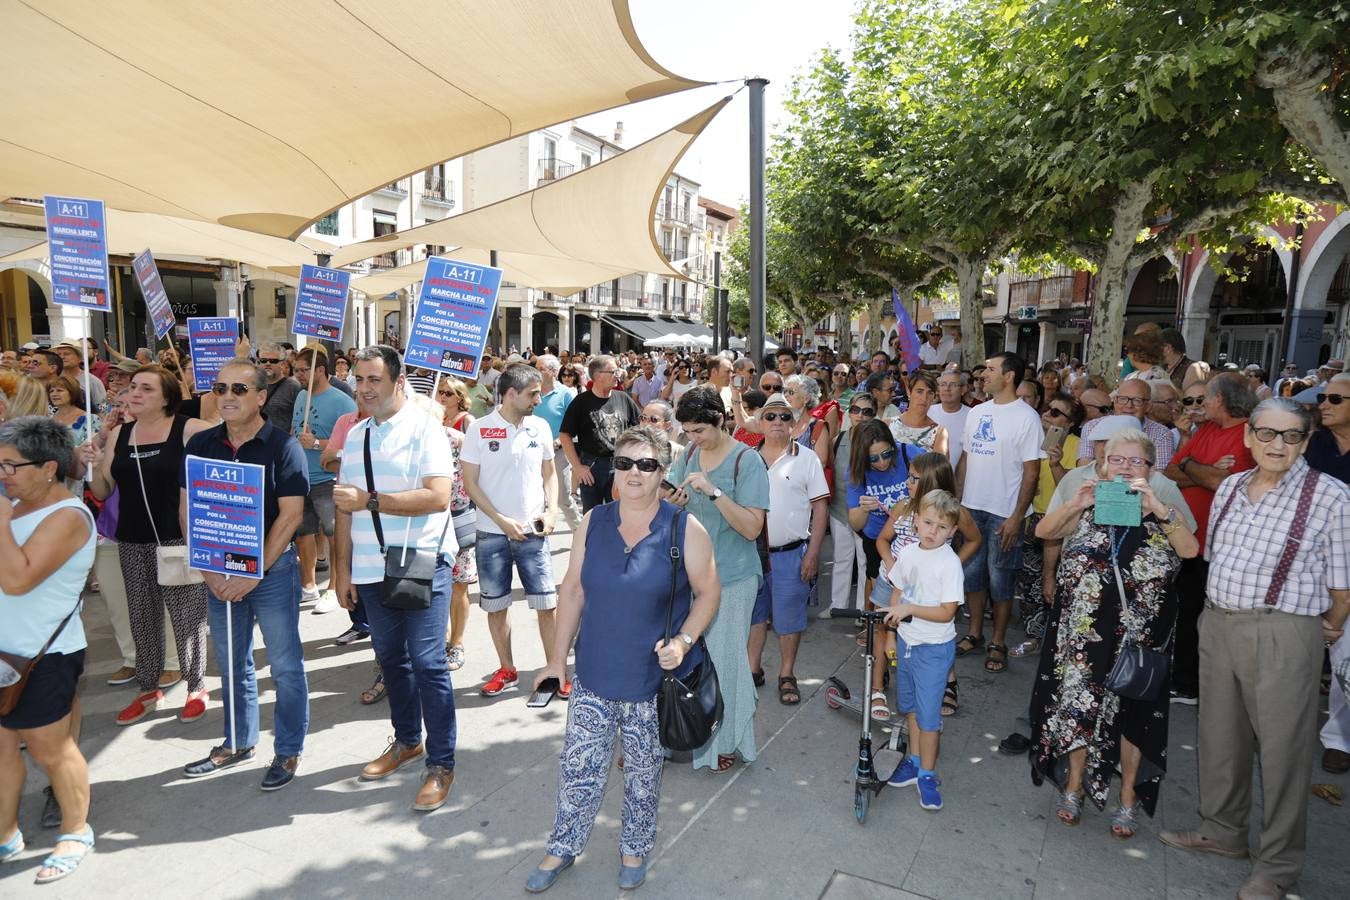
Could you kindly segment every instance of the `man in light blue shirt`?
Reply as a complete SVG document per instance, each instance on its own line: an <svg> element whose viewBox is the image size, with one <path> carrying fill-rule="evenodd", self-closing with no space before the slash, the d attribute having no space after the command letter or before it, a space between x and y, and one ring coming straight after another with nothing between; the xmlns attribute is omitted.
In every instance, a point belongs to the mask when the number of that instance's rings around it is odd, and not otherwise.
<svg viewBox="0 0 1350 900"><path fill-rule="evenodd" d="M659 397L666 380L655 372L655 363L649 356L642 356L640 362L642 371L633 382L630 391L640 409Z"/></svg>
<svg viewBox="0 0 1350 900"><path fill-rule="evenodd" d="M576 395L575 389L561 385L556 379L562 365L556 356L546 354L535 358L534 363L542 377L540 402L535 408L533 414L545 420L550 428L554 451L554 463L561 508L570 529L575 530L581 519L581 509L572 485L571 470L561 446L559 435L564 414Z"/></svg>

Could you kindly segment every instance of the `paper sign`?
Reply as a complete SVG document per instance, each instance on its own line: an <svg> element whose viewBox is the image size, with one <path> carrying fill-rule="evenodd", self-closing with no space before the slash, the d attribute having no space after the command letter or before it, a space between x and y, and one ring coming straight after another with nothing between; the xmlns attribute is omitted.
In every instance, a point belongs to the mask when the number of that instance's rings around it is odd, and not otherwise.
<svg viewBox="0 0 1350 900"><path fill-rule="evenodd" d="M195 391L208 391L216 380L222 366L235 358L239 334L239 320L229 317L190 317L188 321L189 350L193 370Z"/></svg>
<svg viewBox="0 0 1350 900"><path fill-rule="evenodd" d="M295 333L340 343L344 325L350 272L309 265L303 265L296 297L292 330Z"/></svg>
<svg viewBox="0 0 1350 900"><path fill-rule="evenodd" d="M407 366L437 370L468 378L476 378L491 324L502 274L500 269L433 257L428 259L427 269L418 297L404 359Z"/></svg>
<svg viewBox="0 0 1350 900"><path fill-rule="evenodd" d="M107 312L110 308L108 262L103 201L51 196L44 196L44 202L54 303Z"/></svg>
<svg viewBox="0 0 1350 900"><path fill-rule="evenodd" d="M190 455L185 458L189 565L195 569L256 579L263 577L265 535L264 530L265 467L261 465L215 460Z"/></svg>
<svg viewBox="0 0 1350 900"><path fill-rule="evenodd" d="M133 259L133 267L147 306L148 313L154 326L156 339L163 339L175 326L175 316L158 271L151 251L147 249Z"/></svg>

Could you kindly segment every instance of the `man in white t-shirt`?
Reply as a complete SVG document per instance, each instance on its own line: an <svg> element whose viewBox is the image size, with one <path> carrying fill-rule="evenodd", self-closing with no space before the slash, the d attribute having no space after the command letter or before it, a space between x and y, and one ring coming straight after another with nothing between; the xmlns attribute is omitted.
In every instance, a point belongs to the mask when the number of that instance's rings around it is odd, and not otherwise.
<svg viewBox="0 0 1350 900"><path fill-rule="evenodd" d="M552 437L548 422L532 414L541 397L541 372L525 363L510 365L498 378L499 405L493 412L475 421L468 429L461 452L465 488L478 509L475 553L479 576L480 604L488 614L489 630L499 658L499 667L480 691L485 696L494 696L516 686L519 674L513 660L509 616L513 566L519 573L528 605L537 612L539 632L546 652L553 647L554 621L557 596L547 537L555 527L558 508ZM570 695L570 681L558 693L564 697Z"/></svg>
<svg viewBox="0 0 1350 900"><path fill-rule="evenodd" d="M1036 493L1044 435L1039 416L1028 404L1018 402L1016 391L1025 371L1025 361L1009 351L988 358L984 372L986 389L991 399L971 409L964 425L962 455L956 473L958 492L984 538L978 551L965 564L965 590L971 619L969 632L956 646L957 655L968 654L982 645L985 601L993 602L994 626L985 664L987 672L1003 672L1007 666L1006 630L1010 620L1016 573L1020 567L1024 516Z"/></svg>
<svg viewBox="0 0 1350 900"><path fill-rule="evenodd" d="M948 436L948 455L954 470L959 463L963 447L964 425L970 409L961 402L962 387L961 382L961 374L957 371L946 371L938 379L938 392L940 405L931 407L929 411L929 417L945 428Z"/></svg>
<svg viewBox="0 0 1350 900"><path fill-rule="evenodd" d="M930 326L926 341L919 347L919 355L922 368L933 370L940 369L946 364L951 347L950 342L943 339L943 330L941 325L935 323Z"/></svg>
<svg viewBox="0 0 1350 900"><path fill-rule="evenodd" d="M780 642L779 701L785 705L796 705L801 699L794 673L795 656L807 622L807 608L811 585L818 571L819 558L827 524L830 493L821 462L815 453L803 451L802 445L790 438L794 415L783 393L776 393L769 397L759 415L766 436L759 450L768 470L772 516L767 518L767 539L771 566L767 577L762 581L752 616L749 653L752 674L762 673L761 657L770 621Z"/></svg>

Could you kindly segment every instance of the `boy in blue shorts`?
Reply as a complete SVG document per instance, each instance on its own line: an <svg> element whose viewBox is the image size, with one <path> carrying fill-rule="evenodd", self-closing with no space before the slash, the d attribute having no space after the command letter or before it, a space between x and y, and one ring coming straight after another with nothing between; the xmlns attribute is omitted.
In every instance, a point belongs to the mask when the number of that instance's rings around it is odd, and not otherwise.
<svg viewBox="0 0 1350 900"><path fill-rule="evenodd" d="M915 523L920 542L902 548L888 577L894 587L886 622L897 627L896 710L907 717L911 754L901 762L888 781L893 786L917 785L921 808L934 811L942 808L936 769L942 721L941 702L955 654L955 613L965 594L961 562L949 544L960 517L960 502L945 490L930 490L921 499Z"/></svg>

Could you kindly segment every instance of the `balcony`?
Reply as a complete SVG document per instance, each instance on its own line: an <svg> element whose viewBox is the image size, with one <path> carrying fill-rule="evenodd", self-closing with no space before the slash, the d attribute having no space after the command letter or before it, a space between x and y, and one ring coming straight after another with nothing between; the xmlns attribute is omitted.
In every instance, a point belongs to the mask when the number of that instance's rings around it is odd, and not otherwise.
<svg viewBox="0 0 1350 900"><path fill-rule="evenodd" d="M1015 282L1010 285L1010 309L1031 306L1053 309L1072 305L1074 280L1073 274Z"/></svg>
<svg viewBox="0 0 1350 900"><path fill-rule="evenodd" d="M421 199L423 203L439 206L452 210L456 205L455 186L453 181L442 176L437 176L427 173L422 183L421 194Z"/></svg>
<svg viewBox="0 0 1350 900"><path fill-rule="evenodd" d="M674 203L669 203L664 199L658 202L656 215L661 222L676 224L681 226L702 228L704 219L703 212L692 207L687 207Z"/></svg>
<svg viewBox="0 0 1350 900"><path fill-rule="evenodd" d="M385 185L375 189L374 194L398 198L407 197L408 191L401 182L396 182Z"/></svg>
<svg viewBox="0 0 1350 900"><path fill-rule="evenodd" d="M536 170L536 186L552 182L571 175L575 170L575 165L556 158L541 158L537 163Z"/></svg>
<svg viewBox="0 0 1350 900"><path fill-rule="evenodd" d="M369 267L371 271L395 268L399 265L397 252L395 251L373 256L369 261Z"/></svg>

